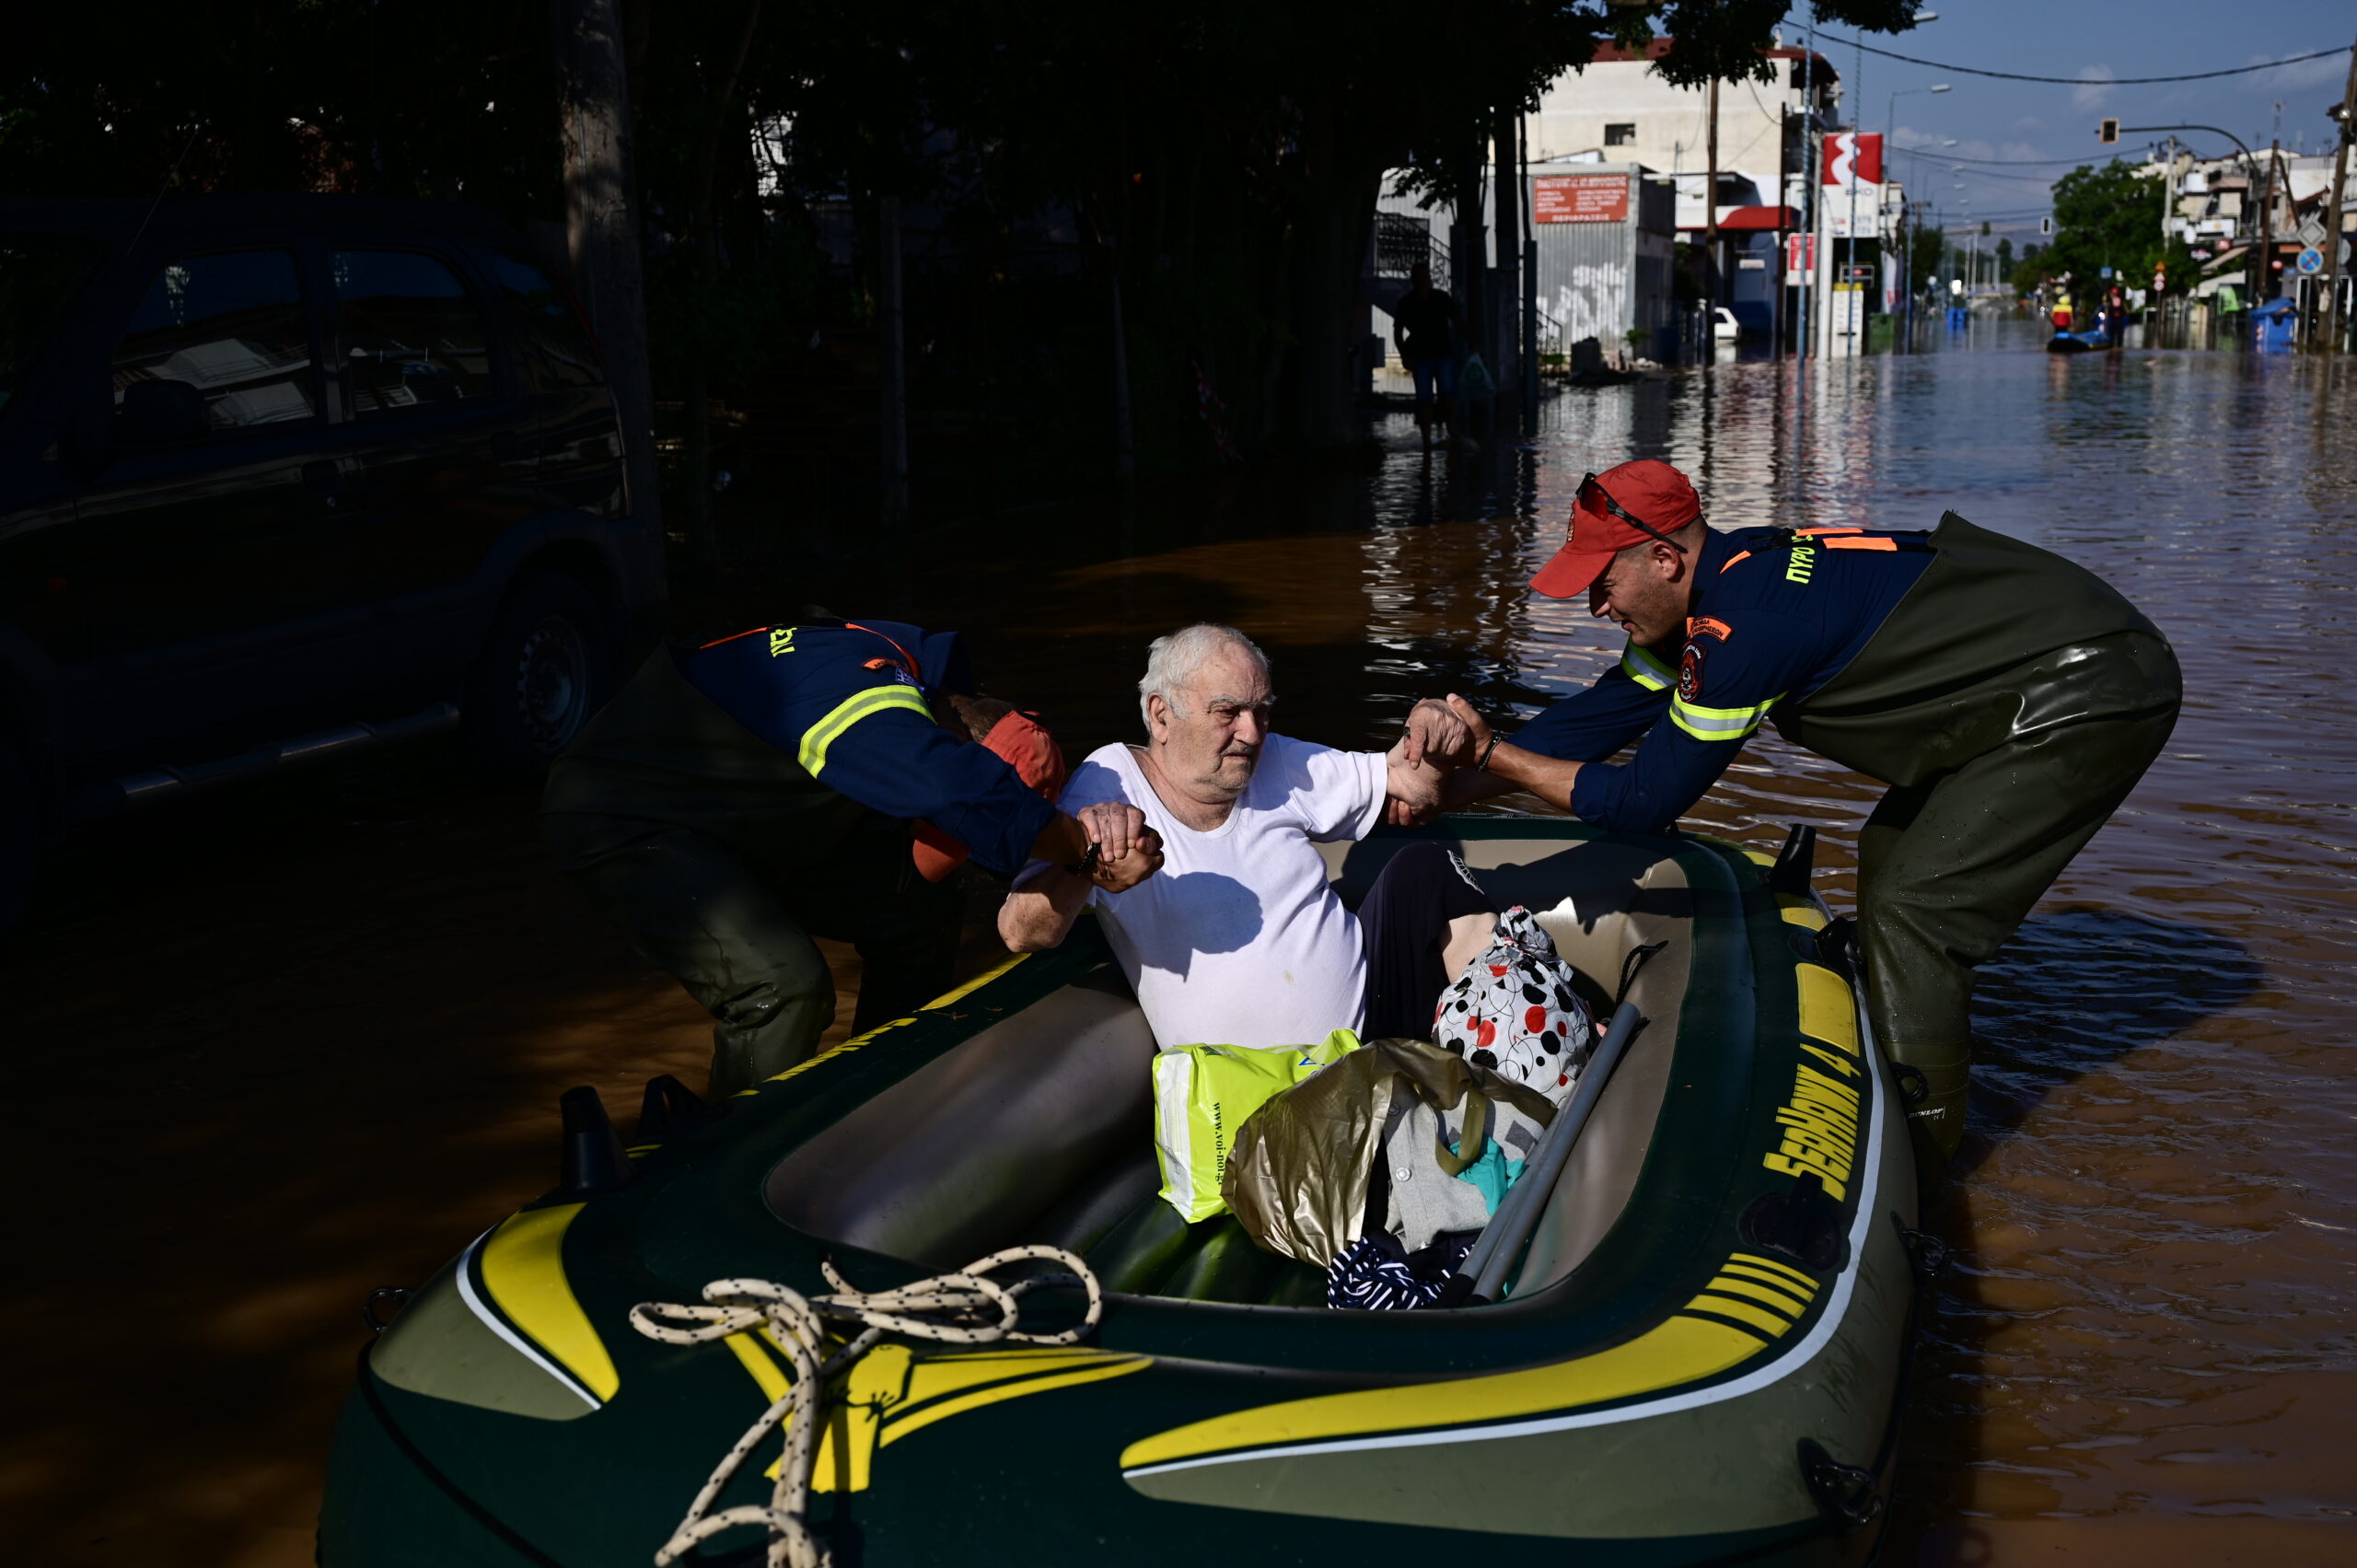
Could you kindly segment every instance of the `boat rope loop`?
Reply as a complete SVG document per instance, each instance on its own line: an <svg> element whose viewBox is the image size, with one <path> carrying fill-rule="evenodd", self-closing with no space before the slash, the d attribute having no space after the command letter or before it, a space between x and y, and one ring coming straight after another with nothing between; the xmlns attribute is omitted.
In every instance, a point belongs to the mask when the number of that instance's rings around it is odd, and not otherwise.
<svg viewBox="0 0 2357 1568"><path fill-rule="evenodd" d="M806 1522L823 1385L864 1356L886 1333L966 1345L1004 1341L1050 1345L1073 1344L1095 1328L1102 1315L1100 1283L1080 1258L1057 1247L1030 1245L1002 1249L956 1271L888 1291L855 1291L827 1260L820 1265L834 1293L811 1297L772 1282L737 1277L713 1281L703 1288L704 1304L641 1303L629 1315L637 1332L663 1343L684 1346L717 1342L748 1330L768 1330L767 1338L793 1359L795 1374L789 1388L749 1427L717 1465L654 1562L666 1568L709 1538L738 1526L762 1526L769 1531L768 1568L826 1568L829 1560ZM1086 1307L1080 1322L1058 1333L1027 1333L1016 1329L1023 1295L1043 1285L1072 1283L1052 1273L1004 1283L988 1276L1003 1266L1033 1260L1060 1262L1086 1292ZM769 1504L709 1510L763 1435L781 1421L784 1425L784 1451ZM829 1319L862 1325L857 1333L821 1364L818 1356Z"/></svg>

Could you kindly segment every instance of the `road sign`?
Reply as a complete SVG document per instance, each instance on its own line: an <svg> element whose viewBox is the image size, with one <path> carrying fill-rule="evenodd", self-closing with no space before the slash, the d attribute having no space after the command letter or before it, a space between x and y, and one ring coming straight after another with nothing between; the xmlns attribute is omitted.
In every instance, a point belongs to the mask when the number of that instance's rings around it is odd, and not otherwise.
<svg viewBox="0 0 2357 1568"><path fill-rule="evenodd" d="M2324 263L2324 256L2320 248L2311 246L2302 250L2295 262L2297 270L2304 274L2314 275L2321 273Z"/></svg>

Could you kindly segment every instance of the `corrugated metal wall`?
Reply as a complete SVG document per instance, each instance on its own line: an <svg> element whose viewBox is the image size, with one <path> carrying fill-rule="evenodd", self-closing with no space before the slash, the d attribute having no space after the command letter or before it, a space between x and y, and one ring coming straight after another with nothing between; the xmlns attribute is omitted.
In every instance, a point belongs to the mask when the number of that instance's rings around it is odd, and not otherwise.
<svg viewBox="0 0 2357 1568"><path fill-rule="evenodd" d="M1618 222L1565 222L1535 225L1540 353L1569 354L1575 343L1593 337L1607 354L1623 347L1631 329L1658 330L1672 323L1671 268L1674 252L1675 192L1670 182L1632 166L1565 164L1533 170L1527 182L1526 200L1535 201L1535 180L1551 174L1623 173L1632 183L1629 219Z"/></svg>

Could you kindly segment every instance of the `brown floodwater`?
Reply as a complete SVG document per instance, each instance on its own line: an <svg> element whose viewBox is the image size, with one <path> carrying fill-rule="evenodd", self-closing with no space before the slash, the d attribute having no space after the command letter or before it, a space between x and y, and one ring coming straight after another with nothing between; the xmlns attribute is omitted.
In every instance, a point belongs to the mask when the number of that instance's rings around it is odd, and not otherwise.
<svg viewBox="0 0 2357 1568"><path fill-rule="evenodd" d="M2189 701L2166 754L1986 973L1975 1007L1980 1057L1966 1156L1934 1223L1957 1251L1930 1311L1901 1456L1895 1562L2300 1563L2357 1562L2357 987L2350 964L2357 713L2340 679L2357 655L2348 597L2357 572L2357 373L2305 358L2160 352L2050 358L2026 324L1999 323L1937 353L1816 368L1747 362L1550 400L1535 436L1427 459L1400 415L1375 422L1381 450L1324 473L1261 474L1120 505L1056 507L818 553L778 597L969 628L987 684L1045 713L1074 753L1132 731L1145 642L1188 619L1228 620L1275 656L1280 729L1340 745L1386 744L1413 696L1457 690L1495 713L1527 715L1606 667L1618 640L1580 609L1527 595L1582 473L1635 456L1666 458L1693 474L1713 521L1930 527L1945 508L2080 560L2122 586L2177 642ZM527 794L476 791L447 753L422 748L96 833L60 860L0 977L22 1204L0 1321L0 1557L22 1562L268 1566L307 1563L323 1450L362 1336L354 1307L370 1285L412 1282L553 1176L555 1094L591 1082L619 1109L657 1071L701 1080L704 1021L542 868ZM1694 824L1771 848L1794 820L1820 827L1829 897L1847 902L1853 834L1877 787L1764 736L1693 814Z"/></svg>

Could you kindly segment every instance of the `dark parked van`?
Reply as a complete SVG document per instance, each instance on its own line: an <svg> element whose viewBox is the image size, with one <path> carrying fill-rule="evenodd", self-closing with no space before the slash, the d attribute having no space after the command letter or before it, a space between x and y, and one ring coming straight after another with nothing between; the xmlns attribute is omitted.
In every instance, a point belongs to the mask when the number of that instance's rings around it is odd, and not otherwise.
<svg viewBox="0 0 2357 1568"><path fill-rule="evenodd" d="M630 648L654 637L661 593L661 541L629 504L620 426L592 338L570 297L517 235L489 215L448 205L319 197L0 202L0 930L18 908L37 847L79 820L256 775L315 756L456 726L494 768L525 772L559 751L615 680Z"/></svg>

